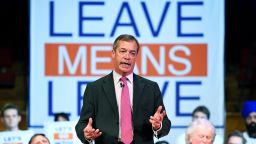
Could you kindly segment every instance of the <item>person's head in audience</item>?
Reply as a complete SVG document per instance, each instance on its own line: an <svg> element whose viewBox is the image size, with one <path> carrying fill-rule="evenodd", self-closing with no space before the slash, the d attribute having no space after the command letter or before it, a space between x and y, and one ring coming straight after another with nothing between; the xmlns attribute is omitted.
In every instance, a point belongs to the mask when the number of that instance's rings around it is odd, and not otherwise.
<svg viewBox="0 0 256 144"><path fill-rule="evenodd" d="M30 139L30 140L28 144L50 144L50 142L48 138L43 134L37 134L33 135Z"/></svg>
<svg viewBox="0 0 256 144"><path fill-rule="evenodd" d="M164 140L160 141L159 141L154 144L168 144L170 143Z"/></svg>
<svg viewBox="0 0 256 144"><path fill-rule="evenodd" d="M243 135L240 131L235 131L233 132L228 135L226 144L246 144L246 140Z"/></svg>
<svg viewBox="0 0 256 144"><path fill-rule="evenodd" d="M256 101L246 101L243 106L242 115L245 120L245 126L247 130L247 132L250 138L252 138L256 139Z"/></svg>
<svg viewBox="0 0 256 144"><path fill-rule="evenodd" d="M210 112L208 108L205 106L199 106L195 108L192 113L192 120L201 119L208 119L209 121L210 116Z"/></svg>
<svg viewBox="0 0 256 144"><path fill-rule="evenodd" d="M55 113L54 116L54 121L69 121L69 115L66 113L62 112L60 113Z"/></svg>
<svg viewBox="0 0 256 144"><path fill-rule="evenodd" d="M215 129L213 125L209 120L205 119L196 119L191 122L186 131L186 144L212 144L214 140L216 134Z"/></svg>
<svg viewBox="0 0 256 144"><path fill-rule="evenodd" d="M19 124L21 121L21 114L20 110L17 105L10 103L8 103L4 105L1 110L1 122L2 122L4 126L7 131L15 131L19 130Z"/></svg>

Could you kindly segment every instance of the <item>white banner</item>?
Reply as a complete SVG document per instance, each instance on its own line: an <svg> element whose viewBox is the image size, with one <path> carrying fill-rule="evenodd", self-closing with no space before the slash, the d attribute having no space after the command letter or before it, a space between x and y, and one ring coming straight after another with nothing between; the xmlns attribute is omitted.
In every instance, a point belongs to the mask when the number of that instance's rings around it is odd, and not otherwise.
<svg viewBox="0 0 256 144"><path fill-rule="evenodd" d="M211 115L210 119L216 127L220 135L224 135L224 121L225 117L224 102L224 1L220 0L209 1L197 0L120 0L116 1L98 0L31 0L31 22L30 67L30 88L29 111L29 126L30 128L39 130L43 128L43 123L47 121L53 121L53 114L57 112L65 112L70 114L70 119L76 121L78 120L82 102L83 93L87 83L91 82L111 72L112 68L111 54L112 44L115 38L119 35L125 33L134 35L139 41L141 45L141 49L136 62L135 73L141 75L158 82L162 93L168 116L172 122L172 128L170 134L162 139L172 143L175 141L175 137L184 132L188 124L191 120L191 113L193 109L199 105L205 105L210 109Z"/></svg>
<svg viewBox="0 0 256 144"><path fill-rule="evenodd" d="M28 143L30 139L34 134L34 132L30 130L21 130L17 131L6 131L0 132L0 144L28 144Z"/></svg>
<svg viewBox="0 0 256 144"><path fill-rule="evenodd" d="M75 126L77 122L75 121L63 121L61 122L46 122L44 125L44 131L51 144L77 144L81 143L79 139L77 138L75 130Z"/></svg>

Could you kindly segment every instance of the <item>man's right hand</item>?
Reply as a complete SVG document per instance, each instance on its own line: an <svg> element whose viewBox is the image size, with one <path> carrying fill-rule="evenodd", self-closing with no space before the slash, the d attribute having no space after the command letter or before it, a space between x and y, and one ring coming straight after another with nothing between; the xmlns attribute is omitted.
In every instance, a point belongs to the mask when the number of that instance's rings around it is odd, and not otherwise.
<svg viewBox="0 0 256 144"><path fill-rule="evenodd" d="M92 118L89 118L89 121L87 125L84 129L84 131L83 129L85 139L89 140L87 141L93 140L100 136L102 133L99 129L94 129L92 126L93 121Z"/></svg>

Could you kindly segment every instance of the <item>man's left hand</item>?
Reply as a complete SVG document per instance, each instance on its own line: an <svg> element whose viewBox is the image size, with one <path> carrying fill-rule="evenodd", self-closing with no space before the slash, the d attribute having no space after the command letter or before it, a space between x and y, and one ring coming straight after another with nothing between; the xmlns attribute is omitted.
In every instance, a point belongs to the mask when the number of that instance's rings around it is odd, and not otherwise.
<svg viewBox="0 0 256 144"><path fill-rule="evenodd" d="M163 122L163 119L166 115L166 113L165 109L162 113L161 110L162 112L162 106L159 106L157 110L154 115L155 116L150 116L149 122L151 123L154 130L158 130L161 126L162 120Z"/></svg>

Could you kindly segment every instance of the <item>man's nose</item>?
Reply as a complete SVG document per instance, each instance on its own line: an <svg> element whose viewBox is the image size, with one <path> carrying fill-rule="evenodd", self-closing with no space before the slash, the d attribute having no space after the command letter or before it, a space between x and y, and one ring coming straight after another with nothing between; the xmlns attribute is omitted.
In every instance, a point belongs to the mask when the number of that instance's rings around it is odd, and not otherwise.
<svg viewBox="0 0 256 144"><path fill-rule="evenodd" d="M127 59L131 58L130 57L130 53L128 52L126 53L125 53L124 57Z"/></svg>
<svg viewBox="0 0 256 144"><path fill-rule="evenodd" d="M203 137L202 140L204 144L206 144L207 140L207 138L205 137Z"/></svg>

